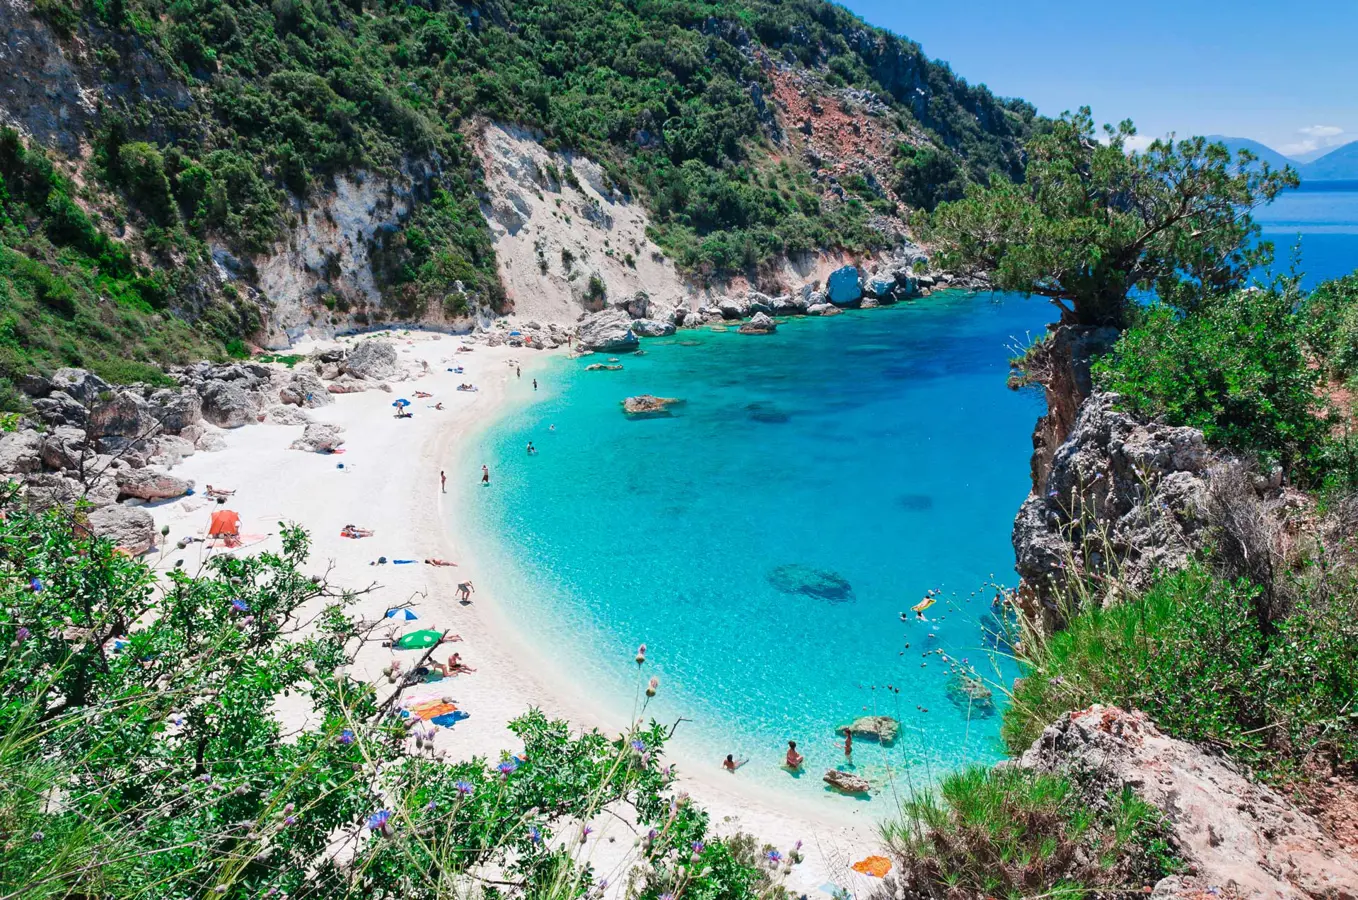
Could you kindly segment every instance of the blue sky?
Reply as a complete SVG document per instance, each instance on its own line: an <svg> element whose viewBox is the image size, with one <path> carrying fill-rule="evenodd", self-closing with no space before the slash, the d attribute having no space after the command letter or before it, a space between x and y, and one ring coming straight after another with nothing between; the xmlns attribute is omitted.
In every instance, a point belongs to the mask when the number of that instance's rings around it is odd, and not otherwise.
<svg viewBox="0 0 1358 900"><path fill-rule="evenodd" d="M850 0L843 4L868 21L919 42L928 56L946 61L969 82L986 84L999 95L1024 97L1050 116L1088 104L1100 122L1133 118L1142 136L1220 134L1253 138L1290 154L1358 139L1358 0L1294 0L1264 4L1255 0L1138 0L1134 3L1111 0L933 0L921 3L886 0Z"/></svg>

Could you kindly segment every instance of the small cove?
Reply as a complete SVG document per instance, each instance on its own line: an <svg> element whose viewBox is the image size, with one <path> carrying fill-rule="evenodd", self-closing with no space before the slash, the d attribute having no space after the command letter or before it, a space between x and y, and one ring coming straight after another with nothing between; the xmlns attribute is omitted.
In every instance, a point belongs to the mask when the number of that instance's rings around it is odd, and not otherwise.
<svg viewBox="0 0 1358 900"><path fill-rule="evenodd" d="M998 713L984 714L950 688L949 666L936 649L965 660L990 680L1005 681L1015 673L985 637L993 583L1013 581L1009 528L1026 491L1031 429L1042 408L1040 394L1006 389L1007 357L1043 330L1052 313L1046 304L1019 298L944 294L898 307L788 322L769 338L701 330L644 342L645 355L620 357L623 371L583 371L604 356L554 361L539 373L542 390L481 435L479 453L493 468L492 488L470 492L468 510L479 567L505 615L534 650L545 654L623 722L636 707L643 678L658 675L662 685L644 713L668 724L683 717L673 746L683 759L716 763L728 752L752 761L737 777L831 803L818 776L843 760L833 728L862 714L885 713L902 721L902 735L890 749L860 742L854 758L859 773L881 783L890 762L894 774L917 784L964 762L999 758ZM619 401L640 392L686 399L672 417L628 421ZM805 775L795 780L776 766L789 739L809 757ZM932 587L943 592L927 623L898 619ZM648 645L648 663L639 672L633 658L638 644Z"/></svg>

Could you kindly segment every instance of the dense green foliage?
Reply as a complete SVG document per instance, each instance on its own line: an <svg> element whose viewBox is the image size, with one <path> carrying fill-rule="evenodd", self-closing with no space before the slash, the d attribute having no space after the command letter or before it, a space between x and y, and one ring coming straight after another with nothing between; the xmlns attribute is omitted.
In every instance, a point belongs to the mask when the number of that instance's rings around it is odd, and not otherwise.
<svg viewBox="0 0 1358 900"><path fill-rule="evenodd" d="M1071 780L1021 769L974 766L945 777L935 790L905 802L901 818L884 824L882 833L902 864L901 878L913 889L907 896L944 898L982 896L1016 900L1036 896L1077 900L1099 890L1139 893L1180 867L1167 841L1167 830L1160 812L1137 798L1129 788L1093 804Z"/></svg>
<svg viewBox="0 0 1358 900"><path fill-rule="evenodd" d="M995 178L989 185L972 185L964 199L941 205L929 220L927 234L942 246L943 265L987 277L997 289L1050 298L1062 311L1063 321L1086 325L1123 325L1133 291L1154 291L1161 301L1188 310L1202 300L1242 286L1250 270L1270 258L1272 246L1258 241L1259 229L1247 212L1299 183L1295 171L1274 172L1244 151L1234 159L1223 145L1208 143L1200 137L1178 142L1157 139L1144 152L1128 153L1127 140L1136 134L1131 122L1106 127L1101 141L1088 108L1066 115L1029 142L1025 179L1017 183Z"/></svg>
<svg viewBox="0 0 1358 900"><path fill-rule="evenodd" d="M216 354L210 338L200 334L171 313L169 306L177 275L174 270L150 271L135 262L125 245L108 237L77 202L75 186L41 152L26 148L15 131L0 128L0 378L9 379L36 369L48 369L64 365L81 365L111 377L129 362L183 362ZM226 324L218 338L250 326L238 322ZM144 158L130 153L128 165L141 171Z"/></svg>
<svg viewBox="0 0 1358 900"><path fill-rule="evenodd" d="M1316 565L1304 574L1300 601L1283 616L1261 614L1262 585L1220 578L1200 564L1165 576L1144 594L1105 608L1085 603L1061 631L1045 639L1035 635L1024 643L1029 674L1018 683L1004 721L1004 737L1011 751L1020 752L1064 712L1100 703L1145 711L1164 731L1182 739L1219 746L1260 771L1296 775L1303 762L1320 759L1348 763L1358 760L1358 720L1352 714L1358 695L1358 585L1346 569Z"/></svg>
<svg viewBox="0 0 1358 900"><path fill-rule="evenodd" d="M772 62L813 67L830 87L853 85L881 94L903 134L932 145L910 177L910 197L924 204L956 193L965 179L1020 175L1020 142L1033 129L1034 109L963 82L911 43L873 28L825 0L607 0L497 0L480 6L362 0L43 0L34 10L61 35L81 37L92 81L108 84L94 130L84 215L65 181L54 192L67 200L11 213L0 287L28 307L45 306L70 319L77 304L91 320L125 320L118 342L143 358L168 361L254 332L253 305L215 295L208 244L218 240L246 259L275 247L311 196L356 171L375 172L409 188L415 209L397 228L380 230L369 247L384 298L383 310L355 310L361 321L415 318L436 306L460 314L470 298L496 306L503 300L488 229L476 201L482 174L468 137L483 118L537 127L550 148L583 152L603 164L609 189L642 198L653 214L655 240L692 273L749 268L785 254L821 248L869 249L885 239L868 221L892 205L867 182L840 197L816 182L805 161L774 156L775 116L770 104ZM24 363L88 362L98 356L93 324L84 324L70 341L36 351ZM198 324L198 336L176 325L143 337L133 333L146 310L175 312ZM22 333L13 340L26 352L39 341ZM77 248L84 261L56 259L67 248ZM130 225L125 245L105 237Z"/></svg>
<svg viewBox="0 0 1358 900"><path fill-rule="evenodd" d="M282 553L239 558L218 556L198 575L175 569L163 575L82 534L79 524L58 512L36 517L0 498L0 643L0 835L0 894L32 898L339 897L401 896L415 900L457 896L486 877L504 897L582 897L596 889L582 826L609 805L626 804L644 832L631 896L652 900L662 893L711 898L775 897L779 874L749 839L722 841L707 836L707 816L687 799L670 795L671 769L660 762L666 731L653 724L615 739L596 732L576 733L532 710L511 725L525 747L521 755L447 763L418 749L423 737L399 714L401 686L381 691L344 673L372 629L344 613L350 597L303 573L308 539L297 529L284 529Z"/></svg>
<svg viewBox="0 0 1358 900"><path fill-rule="evenodd" d="M1286 474L1302 485L1350 489L1358 486L1352 436L1341 426L1352 410L1338 407L1325 388L1326 373L1345 378L1357 356L1358 332L1346 331L1346 322L1358 322L1358 298L1354 275L1321 284L1307 296L1300 296L1291 282L1211 296L1186 313L1162 303L1137 308L1112 352L1094 364L1094 379L1099 388L1119 393L1123 406L1145 417L1198 428L1212 444L1259 455L1265 464L1281 464Z"/></svg>

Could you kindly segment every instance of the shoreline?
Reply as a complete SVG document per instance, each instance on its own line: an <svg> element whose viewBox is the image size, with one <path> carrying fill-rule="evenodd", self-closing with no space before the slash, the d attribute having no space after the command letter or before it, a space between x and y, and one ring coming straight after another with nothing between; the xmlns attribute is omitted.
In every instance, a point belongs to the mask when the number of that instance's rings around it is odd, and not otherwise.
<svg viewBox="0 0 1358 900"><path fill-rule="evenodd" d="M388 333L403 363L429 363L428 373L381 390L335 396L335 403L308 411L314 421L344 426L345 454L330 456L287 449L303 428L263 423L225 432L226 450L195 453L172 470L176 476L195 480L198 494L147 507L171 535L145 559L155 568L168 571L179 559L190 572L215 551L197 543L178 551L173 543L183 536L203 534L212 508L202 493L207 483L237 490L227 507L241 514L244 554L278 549L278 522L295 522L311 534L312 550L306 569L358 594L350 613L371 622L407 600L420 618L409 627L447 629L462 640L445 646L478 671L409 690L407 696L451 696L471 717L439 732L434 748L452 759L490 757L520 748L507 723L534 706L579 728L618 733L627 723L520 634L493 595L477 591L465 607L453 598L458 581L477 581L487 562L473 558L472 527L462 518L468 490L479 489L480 462L471 456L487 430L521 403L532 403L531 378L563 353L476 344L472 352L455 353L462 339L434 332ZM677 786L707 810L718 833L746 832L783 850L802 840L805 859L786 880L799 893L821 893L828 882L852 889L877 883L847 867L878 847L876 821L891 812L887 793L880 814L850 808L841 816L761 785L722 783L732 777L716 766L667 752L667 761L680 764ZM631 850L635 834L611 818L586 848L601 872L626 865L618 853ZM410 666L419 655L370 645L356 658L354 675L391 690L383 671L394 659ZM414 419L394 419L391 401L420 389L434 398L414 401ZM338 536L340 528L350 523L375 530L373 537L355 541ZM457 569L424 565L426 557L459 562ZM417 560L411 564L368 565L378 557ZM460 380L478 384L474 395L454 391ZM448 493L439 491L439 470L449 475ZM516 378L509 362L518 361L528 377ZM446 373L455 355L465 374ZM441 400L447 409L435 412L428 405ZM323 343L353 345L352 338Z"/></svg>

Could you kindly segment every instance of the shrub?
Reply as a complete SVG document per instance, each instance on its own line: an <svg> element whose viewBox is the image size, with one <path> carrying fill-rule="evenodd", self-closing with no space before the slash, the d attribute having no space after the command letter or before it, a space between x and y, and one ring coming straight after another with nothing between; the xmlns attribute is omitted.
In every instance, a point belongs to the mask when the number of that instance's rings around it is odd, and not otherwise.
<svg viewBox="0 0 1358 900"><path fill-rule="evenodd" d="M1304 574L1302 596L1288 617L1274 623L1259 614L1260 586L1219 578L1199 563L1163 577L1143 594L1104 608L1085 608L1070 618L1066 628L1047 638L1034 634L1023 641L1025 675L1015 688L1003 725L1004 740L1013 753L1026 749L1063 712L1099 703L1146 711L1164 731L1182 739L1218 746L1263 771L1295 772L1303 761L1320 755L1358 761L1358 721L1350 715L1358 693L1358 586L1349 572L1315 564Z"/></svg>
<svg viewBox="0 0 1358 900"><path fill-rule="evenodd" d="M1330 376L1339 379L1349 379L1358 374L1358 272L1346 276L1321 283L1307 297L1302 307L1306 341L1309 349L1324 366Z"/></svg>
<svg viewBox="0 0 1358 900"><path fill-rule="evenodd" d="M140 207L152 221L165 225L173 219L174 205L169 181L165 173L164 158L158 149L149 144L141 142L129 142L121 145L118 150L117 173L127 189L130 199Z"/></svg>
<svg viewBox="0 0 1358 900"><path fill-rule="evenodd" d="M1105 890L1138 894L1181 866L1168 845L1168 832L1161 814L1126 789L1094 804L1071 780L1011 767L997 768L974 766L944 778L935 791L905 801L900 819L887 822L881 831L899 861L899 878L910 890L908 896L927 898L980 897L1058 897L1073 900Z"/></svg>
<svg viewBox="0 0 1358 900"><path fill-rule="evenodd" d="M1326 435L1322 402L1315 392L1320 374L1306 363L1299 319L1294 313L1297 298L1286 291L1250 289L1207 300L1198 308L1185 314L1160 303L1142 309L1110 353L1095 364L1094 375L1098 387L1120 394L1124 406L1145 416L1200 429L1212 443L1258 454L1296 474L1307 475L1306 459Z"/></svg>

